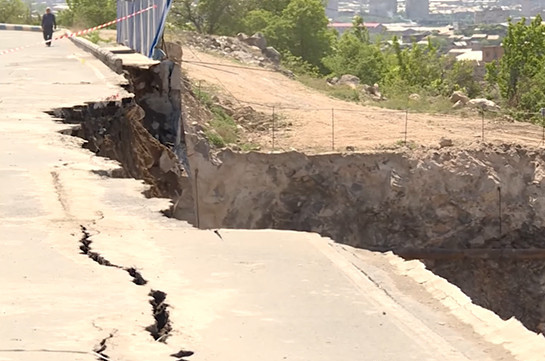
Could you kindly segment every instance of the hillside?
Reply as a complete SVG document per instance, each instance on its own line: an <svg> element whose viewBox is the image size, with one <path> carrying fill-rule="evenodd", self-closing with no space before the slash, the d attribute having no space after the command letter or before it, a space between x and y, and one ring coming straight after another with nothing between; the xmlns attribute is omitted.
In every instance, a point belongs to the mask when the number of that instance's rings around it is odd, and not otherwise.
<svg viewBox="0 0 545 361"><path fill-rule="evenodd" d="M200 83L216 89L222 99L227 99L240 105L248 105L257 110L272 115L274 109L277 118L289 126L275 129L275 150L287 150L294 149L310 152L332 151L332 117L334 121L334 147L336 151L355 150L364 151L399 147L405 137L405 110L389 110L377 107L360 105L329 97L279 73L236 63L232 60L198 50L192 47L185 47L183 68L195 86ZM474 111L468 111L463 115L437 115L418 113L408 113L407 140L410 145L437 146L442 137L451 139L456 146L464 146L481 140L482 132L482 120L480 115ZM539 146L542 141L542 128L528 123L510 122L488 115L484 123L485 142L502 143L516 143L529 146ZM247 138L261 145L263 149L270 149L272 145L272 129L268 133L249 134ZM200 62L208 64L198 64L193 62Z"/></svg>

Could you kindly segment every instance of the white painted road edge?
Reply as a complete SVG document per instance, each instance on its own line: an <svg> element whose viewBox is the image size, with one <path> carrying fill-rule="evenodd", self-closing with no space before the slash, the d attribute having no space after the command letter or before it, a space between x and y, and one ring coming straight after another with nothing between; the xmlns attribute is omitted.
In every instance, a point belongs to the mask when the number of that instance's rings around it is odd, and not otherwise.
<svg viewBox="0 0 545 361"><path fill-rule="evenodd" d="M545 338L541 335L534 333L523 326L521 322L512 317L508 320L503 320L493 312L489 310L474 304L469 297L462 292L458 287L450 283L443 278L426 269L424 264L420 261L416 260L407 261L395 255L391 252L386 252L386 256L388 260L402 275L406 275L420 284L437 300L449 309L454 316L464 323L472 326L477 333L490 343L503 346L518 359L526 361L535 360L543 360L545 356Z"/></svg>

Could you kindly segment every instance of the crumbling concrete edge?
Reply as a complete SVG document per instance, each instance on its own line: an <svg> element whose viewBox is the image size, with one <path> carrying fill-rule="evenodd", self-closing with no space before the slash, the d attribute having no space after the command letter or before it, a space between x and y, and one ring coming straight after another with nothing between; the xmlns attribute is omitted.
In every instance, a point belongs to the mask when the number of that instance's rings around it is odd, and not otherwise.
<svg viewBox="0 0 545 361"><path fill-rule="evenodd" d="M500 345L508 351L517 359L523 361L542 360L545 350L545 337L529 330L519 321L512 317L508 320L503 320L493 312L476 304L456 286L439 276L426 269L424 264L418 260L408 261L388 251L385 256L390 264L402 275L409 277L416 282L420 284L429 292L432 297L449 309L452 314L462 322L473 327L475 332L480 335L487 341L493 344Z"/></svg>
<svg viewBox="0 0 545 361"><path fill-rule="evenodd" d="M109 51L102 48L86 39L79 37L69 37L75 45L84 50L92 54L119 75L123 73L123 62L121 58L115 54Z"/></svg>

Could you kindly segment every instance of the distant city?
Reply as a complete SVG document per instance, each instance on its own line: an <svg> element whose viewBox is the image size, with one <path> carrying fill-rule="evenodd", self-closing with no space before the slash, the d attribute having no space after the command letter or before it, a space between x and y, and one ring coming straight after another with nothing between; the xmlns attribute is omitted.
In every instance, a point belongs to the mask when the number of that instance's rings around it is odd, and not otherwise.
<svg viewBox="0 0 545 361"><path fill-rule="evenodd" d="M414 22L429 25L465 24L492 24L506 22L508 18L517 19L523 17L532 17L536 15L545 13L545 0L329 0L327 6L326 13L331 22L350 22L355 15L360 15L364 17L365 21L385 23L400 22ZM57 12L67 8L66 0L45 0L41 1L23 0L34 11L41 11L49 6Z"/></svg>
<svg viewBox="0 0 545 361"><path fill-rule="evenodd" d="M401 47L409 47L415 44L426 46L430 42L436 46L440 52L459 60L473 61L484 75L484 64L500 59L503 55L502 41L507 31L507 19L517 21L524 17L528 19L545 13L545 0L348 0L330 0L326 8L326 14L330 21L329 27L334 29L341 35L352 27L352 21L355 15L361 15L372 39L379 42L390 42L395 35Z"/></svg>
<svg viewBox="0 0 545 361"><path fill-rule="evenodd" d="M68 8L68 5L66 4L66 0L45 0L41 1L23 0L24 3L28 5L31 10L33 14L39 14L43 12L45 8L50 7L55 13Z"/></svg>
<svg viewBox="0 0 545 361"><path fill-rule="evenodd" d="M484 23L489 24L506 22L508 18L532 17L539 13L543 13L545 9L545 0L409 0L329 0L327 8L327 16L333 21L337 22L348 21L355 15L362 15L366 21L387 23L392 22L415 22L425 24Z"/></svg>

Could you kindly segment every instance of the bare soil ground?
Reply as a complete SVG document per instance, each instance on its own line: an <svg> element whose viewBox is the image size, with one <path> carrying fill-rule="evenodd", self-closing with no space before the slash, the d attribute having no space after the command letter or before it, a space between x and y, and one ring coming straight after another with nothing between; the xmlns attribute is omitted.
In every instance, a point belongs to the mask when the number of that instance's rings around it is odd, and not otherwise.
<svg viewBox="0 0 545 361"><path fill-rule="evenodd" d="M329 97L277 72L265 71L261 68L253 68L236 63L231 60L185 47L183 69L196 86L200 81L208 86L213 86L225 97L230 98L241 105L250 105L256 110L273 115L273 107L278 120L289 125L277 128L275 132L275 150L287 150L294 149L308 152L345 151L348 147L366 151L399 147L405 137L405 111L391 110L348 102ZM482 140L482 118L477 112L468 110L466 116L456 115L438 115L419 113L408 113L407 140L411 145L438 146L441 137L450 138L456 146L464 146ZM542 145L542 128L528 123L504 121L488 115L484 122L484 141L492 143L516 143L534 147ZM258 143L265 149L272 149L272 130L266 133L248 135L249 140ZM196 61L215 64L195 64ZM334 118L334 130L331 124Z"/></svg>

